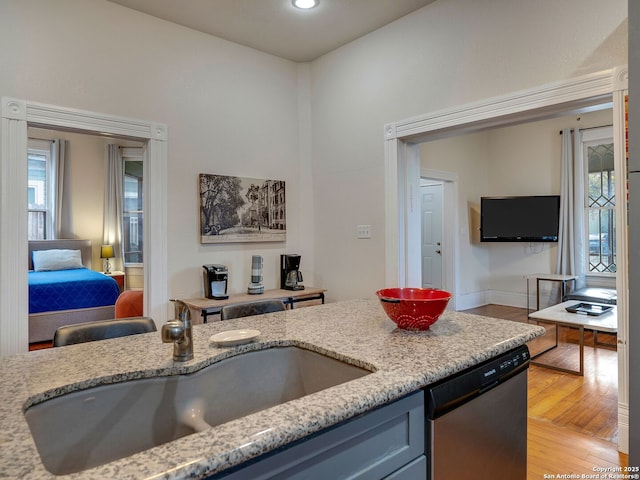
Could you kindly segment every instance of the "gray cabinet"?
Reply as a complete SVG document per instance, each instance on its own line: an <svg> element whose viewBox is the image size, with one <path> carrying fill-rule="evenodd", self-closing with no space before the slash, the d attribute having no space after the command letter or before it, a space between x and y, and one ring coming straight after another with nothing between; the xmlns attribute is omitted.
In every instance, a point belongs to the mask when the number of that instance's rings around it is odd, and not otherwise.
<svg viewBox="0 0 640 480"><path fill-rule="evenodd" d="M276 452L268 454L252 463L227 473L223 472L210 478L230 480L305 479L309 480L318 479L374 479L413 480L426 477L426 459L424 455L424 392L419 391L392 403L361 415Z"/></svg>
<svg viewBox="0 0 640 480"><path fill-rule="evenodd" d="M384 480L415 480L426 479L427 473L427 461L426 456L423 455L384 478Z"/></svg>

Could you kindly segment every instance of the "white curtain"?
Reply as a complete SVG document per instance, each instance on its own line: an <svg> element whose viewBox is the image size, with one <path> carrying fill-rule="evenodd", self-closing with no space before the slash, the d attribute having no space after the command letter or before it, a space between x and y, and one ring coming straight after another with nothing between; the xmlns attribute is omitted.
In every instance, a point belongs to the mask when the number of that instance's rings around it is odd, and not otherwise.
<svg viewBox="0 0 640 480"><path fill-rule="evenodd" d="M69 141L62 139L53 140L52 149L51 175L52 181L51 183L52 187L51 191L53 211L51 217L51 226L52 238L56 239L63 238L70 235L70 232L66 231L67 226L64 221L69 216L64 214L64 186L65 166L67 163Z"/></svg>
<svg viewBox="0 0 640 480"><path fill-rule="evenodd" d="M114 270L123 270L123 261L122 232L123 190L123 163L120 148L114 144L108 144L107 149L105 180L104 212L103 219L103 243L113 245L115 257L111 262Z"/></svg>
<svg viewBox="0 0 640 480"><path fill-rule="evenodd" d="M561 274L578 276L576 287L580 288L585 286L586 262L584 217L584 166L581 141L581 134L580 130L563 129L562 134L562 158L560 216L558 250L556 273Z"/></svg>

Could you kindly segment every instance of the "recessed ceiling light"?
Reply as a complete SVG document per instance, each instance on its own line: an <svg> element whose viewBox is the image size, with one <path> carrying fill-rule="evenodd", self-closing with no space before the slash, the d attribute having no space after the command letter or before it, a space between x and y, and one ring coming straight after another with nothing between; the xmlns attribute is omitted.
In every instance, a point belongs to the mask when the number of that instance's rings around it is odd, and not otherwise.
<svg viewBox="0 0 640 480"><path fill-rule="evenodd" d="M315 7L319 4L319 0L292 0L292 4L296 7L302 9L310 9Z"/></svg>

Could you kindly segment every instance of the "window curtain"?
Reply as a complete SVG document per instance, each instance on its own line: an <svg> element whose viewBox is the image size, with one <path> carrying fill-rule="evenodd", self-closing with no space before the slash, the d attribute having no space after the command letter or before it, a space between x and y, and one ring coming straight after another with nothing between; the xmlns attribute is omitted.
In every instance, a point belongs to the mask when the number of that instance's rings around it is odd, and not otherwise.
<svg viewBox="0 0 640 480"><path fill-rule="evenodd" d="M65 166L68 160L69 141L62 139L53 140L52 149L51 176L52 180L51 184L52 186L51 193L52 197L51 204L53 208L51 216L52 225L51 226L52 238L56 239L65 238L65 236L71 236L71 232L68 231L68 226L65 221L70 215L65 215L64 194L64 188Z"/></svg>
<svg viewBox="0 0 640 480"><path fill-rule="evenodd" d="M585 234L584 221L584 166L581 139L582 134L579 130L563 129L562 134L561 187L560 215L557 264L556 274L577 275L576 288L585 287L586 265Z"/></svg>
<svg viewBox="0 0 640 480"><path fill-rule="evenodd" d="M110 261L114 270L123 270L122 224L123 198L123 161L119 146L111 143L107 146L107 156L106 160L104 209L103 222L103 244L113 245L115 258Z"/></svg>

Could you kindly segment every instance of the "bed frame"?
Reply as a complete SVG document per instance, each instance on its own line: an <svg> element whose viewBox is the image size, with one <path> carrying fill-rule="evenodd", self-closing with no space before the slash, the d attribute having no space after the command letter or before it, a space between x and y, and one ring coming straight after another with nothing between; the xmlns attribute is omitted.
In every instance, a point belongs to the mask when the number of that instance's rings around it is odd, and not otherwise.
<svg viewBox="0 0 640 480"><path fill-rule="evenodd" d="M29 315L29 343L51 341L57 328L61 326L93 321L111 319L115 318L115 309L114 305L100 307L44 312ZM91 269L92 257L92 240L62 239L64 240L47 240L29 241L28 252L28 262L29 270L33 270L32 254L34 250L65 249L80 250L83 264L86 268Z"/></svg>

